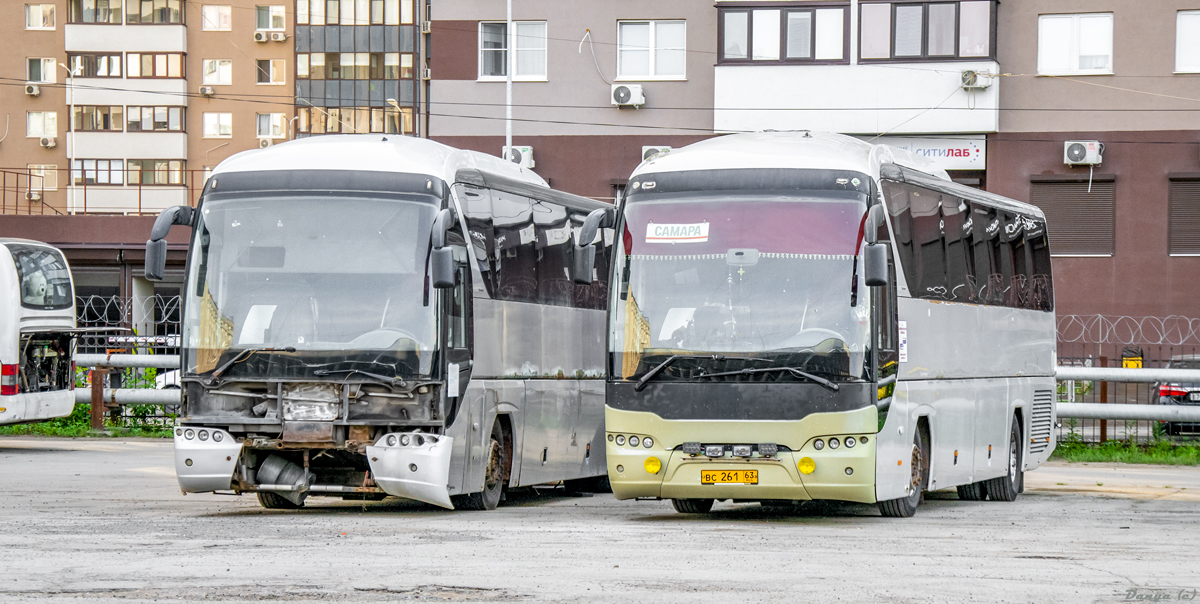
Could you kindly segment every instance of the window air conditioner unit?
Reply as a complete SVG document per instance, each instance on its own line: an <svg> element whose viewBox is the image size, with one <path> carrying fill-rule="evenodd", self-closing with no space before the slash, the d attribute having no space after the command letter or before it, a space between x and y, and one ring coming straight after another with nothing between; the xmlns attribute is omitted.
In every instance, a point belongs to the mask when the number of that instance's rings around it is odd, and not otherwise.
<svg viewBox="0 0 1200 604"><path fill-rule="evenodd" d="M286 33L282 32L274 32L270 34L271 40L277 42L282 42L286 41L287 37Z"/></svg>
<svg viewBox="0 0 1200 604"><path fill-rule="evenodd" d="M631 106L638 107L645 104L645 97L643 87L638 84L613 84L611 88L611 104L619 107L624 106Z"/></svg>
<svg viewBox="0 0 1200 604"><path fill-rule="evenodd" d="M269 33L262 31L255 31L254 34L254 41L258 43L266 43L269 39Z"/></svg>
<svg viewBox="0 0 1200 604"><path fill-rule="evenodd" d="M1064 164L1071 166L1096 166L1101 164L1104 150L1104 144L1098 141L1065 141L1064 146Z"/></svg>
<svg viewBox="0 0 1200 604"><path fill-rule="evenodd" d="M200 86L198 91L201 96L208 97L212 97L215 93L213 86Z"/></svg>
<svg viewBox="0 0 1200 604"><path fill-rule="evenodd" d="M26 193L25 197L27 201L42 201L42 193L39 191L30 191Z"/></svg>
<svg viewBox="0 0 1200 604"><path fill-rule="evenodd" d="M25 85L25 94L29 96L35 96L35 97L40 95L40 87L37 83L27 82Z"/></svg>
<svg viewBox="0 0 1200 604"><path fill-rule="evenodd" d="M665 154L671 151L672 147L668 146L642 146L642 161L648 161Z"/></svg>
<svg viewBox="0 0 1200 604"><path fill-rule="evenodd" d="M421 23L421 33L426 34L431 33L432 26L430 21L426 20Z"/></svg>
<svg viewBox="0 0 1200 604"><path fill-rule="evenodd" d="M990 87L992 80L992 75L985 72L980 72L973 70L965 70L961 72L960 86L965 90L982 90Z"/></svg>
<svg viewBox="0 0 1200 604"><path fill-rule="evenodd" d="M272 139L268 138L259 138L259 145L260 149L264 149L273 145L274 143Z"/></svg>
<svg viewBox="0 0 1200 604"><path fill-rule="evenodd" d="M53 137L42 137L39 142L40 146L44 148L52 148L56 147L57 139Z"/></svg>
<svg viewBox="0 0 1200 604"><path fill-rule="evenodd" d="M522 167L531 169L535 167L535 163L533 157L533 150L531 146L513 146L503 148L502 157Z"/></svg>

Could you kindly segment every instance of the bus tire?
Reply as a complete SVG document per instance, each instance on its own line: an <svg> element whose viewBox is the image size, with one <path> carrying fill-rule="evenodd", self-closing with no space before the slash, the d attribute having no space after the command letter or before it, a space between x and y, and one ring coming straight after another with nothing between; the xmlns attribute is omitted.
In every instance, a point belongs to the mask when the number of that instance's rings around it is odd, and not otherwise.
<svg viewBox="0 0 1200 604"><path fill-rule="evenodd" d="M258 491L256 495L261 506L266 509L276 509L293 510L303 508L303 503L297 504L285 498L277 493L264 491Z"/></svg>
<svg viewBox="0 0 1200 604"><path fill-rule="evenodd" d="M986 480L965 485L960 485L956 487L960 500L969 501L982 501L986 499L987 495L987 489Z"/></svg>
<svg viewBox="0 0 1200 604"><path fill-rule="evenodd" d="M564 490L569 493L586 494L611 493L612 491L608 476L604 475L577 479L565 480L563 482Z"/></svg>
<svg viewBox="0 0 1200 604"><path fill-rule="evenodd" d="M907 496L896 499L878 502L878 507L882 516L896 518L907 518L915 515L923 491L928 478L928 474L925 461L927 456L922 430L919 428L914 431L914 441L912 447L912 458L910 462L911 489Z"/></svg>
<svg viewBox="0 0 1200 604"><path fill-rule="evenodd" d="M498 420L493 425L491 434L488 461L485 467L483 491L464 495L455 498L454 505L456 509L483 511L496 509L501 501L505 484L505 477L506 469L510 466L508 462L510 451L505 433Z"/></svg>
<svg viewBox="0 0 1200 604"><path fill-rule="evenodd" d="M1010 502L1016 499L1021 490L1023 479L1022 465L1023 461L1023 440L1020 427L1014 416L1011 426L1008 459L1008 468L1006 475L986 481L986 487L989 498L994 501L1003 501Z"/></svg>
<svg viewBox="0 0 1200 604"><path fill-rule="evenodd" d="M714 504L714 499L672 499L672 504L675 510L680 513L684 513L697 514L710 512Z"/></svg>

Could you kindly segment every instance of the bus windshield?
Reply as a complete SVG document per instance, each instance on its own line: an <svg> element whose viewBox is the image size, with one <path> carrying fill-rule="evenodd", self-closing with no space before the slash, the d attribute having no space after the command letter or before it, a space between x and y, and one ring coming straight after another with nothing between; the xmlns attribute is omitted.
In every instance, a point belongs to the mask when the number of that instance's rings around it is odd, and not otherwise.
<svg viewBox="0 0 1200 604"><path fill-rule="evenodd" d="M657 195L646 201L631 201L626 205L611 316L610 357L612 376L634 381L671 356L687 356L654 376L656 380L698 380L697 374L788 366L838 381L865 379L869 326L868 303L860 266L857 305L851 306L851 286L858 231L867 205L864 194L854 191L791 191L775 195L757 191L746 194L689 194ZM770 379L788 379L788 372L781 372Z"/></svg>
<svg viewBox="0 0 1200 604"><path fill-rule="evenodd" d="M225 378L304 378L358 370L389 377L428 375L437 344L435 306L423 304L425 265L431 226L439 201L432 196L372 197L290 194L275 196L205 199L192 243L183 331L185 373L205 375L242 356L220 374Z"/></svg>
<svg viewBox="0 0 1200 604"><path fill-rule="evenodd" d="M46 246L9 243L5 245L13 257L18 277L21 305L27 308L39 310L59 310L69 308L73 305L73 290L70 273L61 253L56 249Z"/></svg>

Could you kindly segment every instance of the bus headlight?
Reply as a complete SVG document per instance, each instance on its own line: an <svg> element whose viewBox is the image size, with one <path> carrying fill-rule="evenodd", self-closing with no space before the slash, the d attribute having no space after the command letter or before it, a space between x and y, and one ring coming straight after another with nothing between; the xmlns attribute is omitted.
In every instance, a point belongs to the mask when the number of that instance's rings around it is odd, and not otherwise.
<svg viewBox="0 0 1200 604"><path fill-rule="evenodd" d="M651 448L653 445L653 439L649 437L646 437L642 439L642 443L645 448Z"/></svg>
<svg viewBox="0 0 1200 604"><path fill-rule="evenodd" d="M214 442L221 442L223 439L223 433L222 433L218 431L214 431L212 435L212 438Z"/></svg>
<svg viewBox="0 0 1200 604"><path fill-rule="evenodd" d="M813 445L814 449L819 451L823 449L825 445L824 441L820 439L818 439L814 441Z"/></svg>
<svg viewBox="0 0 1200 604"><path fill-rule="evenodd" d="M394 446L397 444L397 440L395 436L393 435L388 435L386 439L386 442L387 446Z"/></svg>
<svg viewBox="0 0 1200 604"><path fill-rule="evenodd" d="M404 435L401 435L399 441L401 446L408 446L410 442L410 436L406 434L402 434Z"/></svg>
<svg viewBox="0 0 1200 604"><path fill-rule="evenodd" d="M615 441L618 446L621 446L625 444L625 437L622 435L617 435Z"/></svg>
<svg viewBox="0 0 1200 604"><path fill-rule="evenodd" d="M209 436L209 434L207 430L200 430L198 434L198 437L200 441L207 441Z"/></svg>
<svg viewBox="0 0 1200 604"><path fill-rule="evenodd" d="M857 441L854 437L848 437L844 439L846 448L852 448L856 445Z"/></svg>
<svg viewBox="0 0 1200 604"><path fill-rule="evenodd" d="M193 430L189 429L187 429L184 433L185 438L189 440L193 439L195 434Z"/></svg>
<svg viewBox="0 0 1200 604"><path fill-rule="evenodd" d="M638 446L640 441L638 436L634 435L635 436L630 436L628 441L630 446L634 447Z"/></svg>
<svg viewBox="0 0 1200 604"><path fill-rule="evenodd" d="M647 472L651 474L657 474L661 470L662 466L661 461L656 457L651 456L646 459L644 463L644 467Z"/></svg>
<svg viewBox="0 0 1200 604"><path fill-rule="evenodd" d="M836 438L830 438L829 441L829 446L831 449L835 449L839 448L839 440Z"/></svg>
<svg viewBox="0 0 1200 604"><path fill-rule="evenodd" d="M798 470L803 474L807 475L815 471L815 463L813 459L809 457L802 457L798 463Z"/></svg>

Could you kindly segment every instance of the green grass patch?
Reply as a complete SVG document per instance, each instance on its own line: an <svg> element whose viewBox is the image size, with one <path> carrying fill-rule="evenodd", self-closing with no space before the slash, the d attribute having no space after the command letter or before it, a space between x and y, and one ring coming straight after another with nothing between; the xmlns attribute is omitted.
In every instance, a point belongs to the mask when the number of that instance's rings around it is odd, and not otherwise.
<svg viewBox="0 0 1200 604"><path fill-rule="evenodd" d="M21 435L63 437L86 437L91 435L90 426L90 404L76 404L71 415L36 423L22 424L0 427L0 435ZM140 422L137 417L124 417L114 423L111 417L106 417L105 426L112 436L133 437L168 438L173 434L171 428Z"/></svg>
<svg viewBox="0 0 1200 604"><path fill-rule="evenodd" d="M1200 464L1200 446L1175 444L1169 441L1161 440L1150 445L1140 445L1118 441L1111 441L1101 444L1090 444L1071 439L1058 445L1051 458L1071 462L1098 462L1142 464L1180 465L1194 466Z"/></svg>

